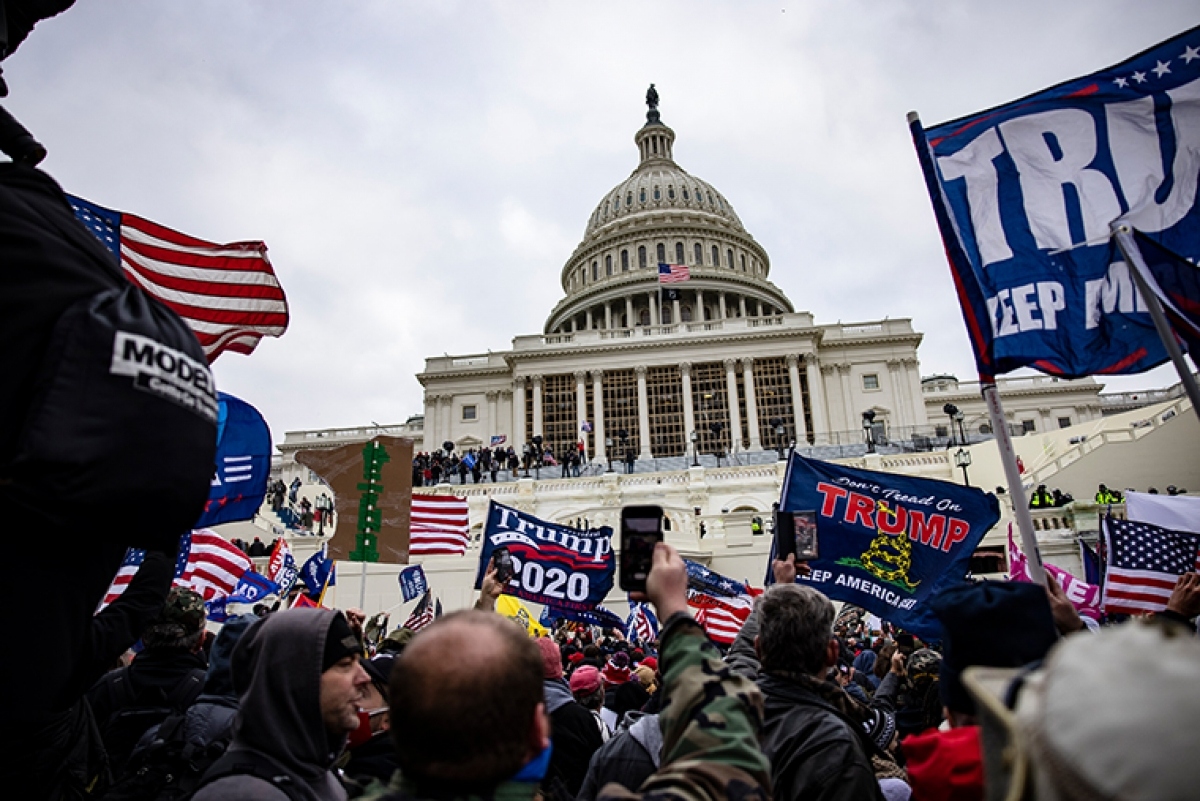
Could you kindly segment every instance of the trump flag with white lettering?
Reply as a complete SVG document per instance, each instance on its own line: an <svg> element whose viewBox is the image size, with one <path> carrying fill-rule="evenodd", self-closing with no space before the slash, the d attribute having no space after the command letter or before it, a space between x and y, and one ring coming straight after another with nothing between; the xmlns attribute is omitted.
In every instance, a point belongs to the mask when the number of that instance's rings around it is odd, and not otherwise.
<svg viewBox="0 0 1200 801"><path fill-rule="evenodd" d="M506 547L512 556L514 575L504 593L563 610L584 611L595 608L612 589L615 572L615 560L612 549L612 529L608 527L584 530L549 522L492 501L489 506L475 588L479 588L497 547Z"/></svg>
<svg viewBox="0 0 1200 801"><path fill-rule="evenodd" d="M984 379L1025 366L1061 377L1144 372L1168 358L1130 274L1130 268L1110 235L1113 224L1128 225L1180 257L1179 269L1188 269L1200 256L1200 210L1196 201L1200 166L1200 26L1107 69L1043 90L1017 101L924 130L915 118L910 125L950 264L980 374Z"/></svg>
<svg viewBox="0 0 1200 801"><path fill-rule="evenodd" d="M254 407L234 396L220 392L219 399L216 465L208 499L203 513L195 528L203 528L229 522L249 520L257 513L265 496L273 448L269 428L264 418Z"/></svg>
<svg viewBox="0 0 1200 801"><path fill-rule="evenodd" d="M925 639L940 640L940 625L924 603L932 595L965 579L970 558L985 534L999 520L999 503L993 494L943 481L853 468L791 455L780 504L783 511L816 513L819 558L808 562L813 572L804 580L832 599L848 602Z"/></svg>

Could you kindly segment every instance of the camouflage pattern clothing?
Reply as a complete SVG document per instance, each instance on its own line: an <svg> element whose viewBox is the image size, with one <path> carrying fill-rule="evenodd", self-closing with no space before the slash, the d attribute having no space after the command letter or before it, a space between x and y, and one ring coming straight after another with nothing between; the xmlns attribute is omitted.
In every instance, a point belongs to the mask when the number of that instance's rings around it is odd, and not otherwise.
<svg viewBox="0 0 1200 801"><path fill-rule="evenodd" d="M203 629L206 618L206 611L202 597L192 590L180 587L172 587L159 614L142 633L142 641L146 648L164 647L168 648L189 647L196 641L196 633Z"/></svg>
<svg viewBox="0 0 1200 801"><path fill-rule="evenodd" d="M763 699L754 683L737 675L722 660L719 652L696 622L684 614L671 619L664 628L660 664L663 671L665 699L659 719L663 734L662 766L635 794L614 783L602 788L596 801L616 801L674 799L681 801L767 801L770 797L770 766L758 743L763 719ZM494 789L487 799L461 799L465 801L529 801L538 790L538 783L505 782ZM413 787L397 773L387 787L375 786L362 798L418 801Z"/></svg>

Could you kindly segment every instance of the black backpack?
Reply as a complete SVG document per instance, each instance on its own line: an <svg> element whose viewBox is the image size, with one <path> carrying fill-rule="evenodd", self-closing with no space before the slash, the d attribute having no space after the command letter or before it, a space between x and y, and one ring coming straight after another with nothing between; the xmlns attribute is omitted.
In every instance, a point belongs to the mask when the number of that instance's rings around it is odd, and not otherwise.
<svg viewBox="0 0 1200 801"><path fill-rule="evenodd" d="M131 685L127 668L110 672L102 680L112 712L106 721L99 721L101 737L109 756L114 777L124 775L126 761L143 735L152 727L162 723L170 716L184 713L201 693L207 673L201 668L193 668L167 693L158 692L159 697L148 700L144 697L140 698Z"/></svg>
<svg viewBox="0 0 1200 801"><path fill-rule="evenodd" d="M278 767L273 761L253 751L226 752L204 774L197 789L227 776L240 775L248 775L253 776L273 786L293 801L302 801L311 795L292 777Z"/></svg>
<svg viewBox="0 0 1200 801"><path fill-rule="evenodd" d="M203 350L190 329L175 313L128 280L110 252L76 219L64 193L49 176L26 165L0 163L0 350L5 366L0 386L0 502L13 531L56 531L59 536L98 537L108 542L175 552L179 535L190 529L202 513L215 467L217 403L212 377Z"/></svg>
<svg viewBox="0 0 1200 801"><path fill-rule="evenodd" d="M185 724L187 711L170 714L164 719L150 744L130 758L121 777L101 798L105 801L176 801L190 797L198 788L205 773L225 752L232 738L232 726L222 736L203 746L187 741Z"/></svg>

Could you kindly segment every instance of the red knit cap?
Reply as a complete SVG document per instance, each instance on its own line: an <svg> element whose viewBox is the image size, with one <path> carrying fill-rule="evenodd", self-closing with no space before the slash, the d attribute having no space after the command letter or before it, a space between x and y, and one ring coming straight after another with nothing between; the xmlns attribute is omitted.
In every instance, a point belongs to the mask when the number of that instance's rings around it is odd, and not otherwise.
<svg viewBox="0 0 1200 801"><path fill-rule="evenodd" d="M536 643L542 654L543 662L543 679L562 679L563 672L560 649L553 639L546 638L537 638Z"/></svg>

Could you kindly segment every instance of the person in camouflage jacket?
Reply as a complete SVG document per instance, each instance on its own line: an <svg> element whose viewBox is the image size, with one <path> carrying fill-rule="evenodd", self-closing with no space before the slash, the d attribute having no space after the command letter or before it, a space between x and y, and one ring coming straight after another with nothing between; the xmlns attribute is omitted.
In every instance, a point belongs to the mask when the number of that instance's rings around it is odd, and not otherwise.
<svg viewBox="0 0 1200 801"><path fill-rule="evenodd" d="M614 783L601 788L597 801L628 799L677 799L681 801L767 801L771 796L769 765L758 744L763 718L762 697L754 683L734 673L686 609L686 570L677 550L661 542L656 548L645 597L654 603L663 623L660 660L665 696L660 718L663 740L661 767L635 793ZM363 798L411 801L431 797L489 801L527 801L537 795L540 777L538 767L545 759L550 738L541 704L529 704L534 719L530 741L516 770L495 778L472 774L469 768L456 769L453 762L471 747L459 743L455 754L432 754L427 750L438 734L427 729L402 733L405 705L420 705L429 681L417 662L435 654L438 639L452 637L449 626L472 626L471 642L477 643L500 632L484 630L501 624L482 619L487 613L473 611L447 616L418 634L397 663L391 681L392 718L401 768L386 787L375 785ZM519 739L520 725L488 731L489 710L479 709L469 724L498 748ZM532 642L525 641L532 653L526 658L523 645L518 644L517 667L528 664L534 682L540 684L540 658ZM453 653L458 664L472 657L457 643ZM454 779L472 775L475 781L464 783ZM495 693L487 697L502 703Z"/></svg>

